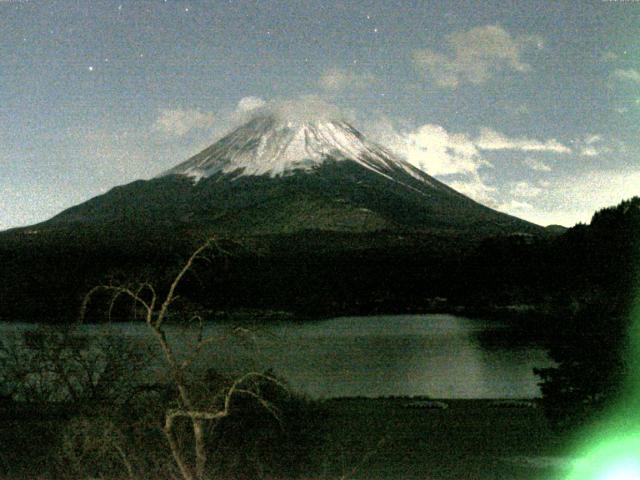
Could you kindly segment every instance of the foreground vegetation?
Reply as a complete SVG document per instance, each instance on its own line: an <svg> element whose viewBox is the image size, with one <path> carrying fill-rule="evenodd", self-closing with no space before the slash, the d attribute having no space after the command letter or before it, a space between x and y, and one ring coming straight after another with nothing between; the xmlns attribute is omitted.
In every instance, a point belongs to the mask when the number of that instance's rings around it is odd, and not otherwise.
<svg viewBox="0 0 640 480"><path fill-rule="evenodd" d="M456 479L463 478L554 479L562 463L546 461L559 454L560 439L549 427L542 409L533 401L452 400L436 401L425 398L358 398L311 400L287 387L286 382L271 371L231 395L225 416L218 422L206 422L203 434L206 463L199 476L203 479L377 479ZM0 341L0 388L8 397L0 405L0 478L139 480L150 478L173 480L183 478L166 431L166 413L180 407L180 397L166 367L157 371L149 366L163 357L159 349L142 350L136 340L107 336L87 337L74 331L40 327ZM219 373L212 368L185 372L185 385L193 402L206 412L221 411L219 402L240 376ZM171 433L186 465L196 465L196 447L190 418L180 417Z"/></svg>
<svg viewBox="0 0 640 480"><path fill-rule="evenodd" d="M203 368L190 368L189 355L174 350L171 362L167 362L165 349L174 346L170 341L156 345L122 335L88 335L71 328L38 327L0 338L0 478L37 478L68 479L91 478L132 479L154 478L179 479L298 477L301 471L310 469L311 455L323 433L317 404L290 390L285 381L269 371L233 373L217 371L211 358Z"/></svg>
<svg viewBox="0 0 640 480"><path fill-rule="evenodd" d="M532 327L554 332L546 338L550 356L557 364L556 368L537 370L542 382L542 391L545 411L556 428L569 431L589 424L621 398L625 384L635 373L637 351L633 351L638 331L632 327L633 313L640 311L640 197L636 197L617 206L601 210L595 214L589 226L580 225L569 231L562 239L564 259L558 257L558 262L565 267L565 279L558 283L569 304L560 314L556 313Z"/></svg>
<svg viewBox="0 0 640 480"><path fill-rule="evenodd" d="M0 473L6 478L146 478L200 480L214 478L502 478L517 479L554 478L561 463L542 461L554 452L557 438L546 422L556 431L569 430L590 420L617 397L630 368L626 348L629 343L629 313L635 304L636 272L634 262L640 252L640 198L597 213L589 227L580 225L546 246L521 238L499 239L484 244L464 271L475 272L454 296L473 290L468 302L472 307L498 295L504 303L526 298L542 300L549 310L523 326L526 333L554 331L545 337L556 367L539 371L544 396L541 409L518 406L511 408L470 401L449 402L449 409L412 408L405 399L311 401L289 390L284 380L269 372L239 372L235 375L223 374L213 368L191 371L192 356L179 357L162 327L171 306L178 308L174 320L192 321L194 328L193 356L210 340L202 337L200 308L211 308L204 291L179 300L179 292L197 292L196 284L217 285L212 276L222 260L200 256L208 246L196 250L177 275L165 273L166 284L155 287L147 281L99 285L86 297L83 312L113 318L135 317L145 322L158 341L155 353L128 347L116 339L103 338L97 346L70 331L39 331L0 345L0 395L7 397L0 406ZM158 356L166 371L149 384L137 377L144 376L146 352ZM180 287L183 277L203 261L209 266ZM526 259L513 269L506 260ZM491 282L481 282L489 274Z"/></svg>
<svg viewBox="0 0 640 480"><path fill-rule="evenodd" d="M28 330L0 343L0 388L7 400L8 416L37 412L19 411L18 405L35 405L44 412L54 411L53 417L43 422L49 432L62 428L61 436L52 438L48 456L56 459L49 474L57 478L147 476L151 468L155 477L180 478L184 480L203 480L207 478L251 478L274 474L291 476L308 458L311 435L305 437L306 425L314 425L303 398L292 393L284 382L270 372L248 371L230 375L216 370L213 366L193 368L205 347L221 339L204 336L204 322L197 308L182 304L179 315L192 337L188 350L182 352L165 329L170 309L179 298L177 292L184 277L191 274L195 264L209 261L223 251L212 238L196 249L176 273L167 289L156 288L150 281L98 285L89 291L82 304L80 320L84 322L92 303L102 300L96 310L110 320L121 299L132 316L145 324L154 338L155 352L151 355L125 338L99 336L95 339L77 332L74 328ZM21 423L13 426L27 435L8 440L18 441L42 436L24 431ZM22 462L9 460L5 464L13 469Z"/></svg>
<svg viewBox="0 0 640 480"><path fill-rule="evenodd" d="M299 417L288 424L296 430L285 436L264 417L250 417L245 410L244 421L228 425L211 443L212 451L222 445L222 449L214 459L218 467L209 471L206 478L411 479L451 480L461 478L527 480L557 479L570 460L563 458L558 446L561 440L551 432L540 409L525 406L497 405L488 400L467 400L445 401L449 408L409 408L410 399L393 398L389 399L337 399L320 402L301 402L294 410ZM146 432L134 431L142 426L129 425L118 431L113 416L95 412L73 413L60 406L42 410L37 404L0 408L1 477L11 479L33 478L54 479L171 479L179 477L161 433L159 418L148 423ZM153 417L153 410L147 410L144 417Z"/></svg>

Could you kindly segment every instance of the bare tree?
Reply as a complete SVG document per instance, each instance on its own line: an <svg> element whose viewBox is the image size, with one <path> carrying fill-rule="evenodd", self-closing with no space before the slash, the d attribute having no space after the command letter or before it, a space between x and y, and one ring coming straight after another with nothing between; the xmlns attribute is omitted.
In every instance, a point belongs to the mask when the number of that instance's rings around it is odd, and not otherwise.
<svg viewBox="0 0 640 480"><path fill-rule="evenodd" d="M132 390L132 385L138 380L133 374L144 361L146 352L139 345L133 346L109 333L96 337L80 332L69 326L50 326L42 325L37 328L16 332L0 339L0 391L14 400L34 402L70 402L77 406L99 402L108 403L123 401Z"/></svg>
<svg viewBox="0 0 640 480"><path fill-rule="evenodd" d="M129 298L143 313L143 318L159 345L173 384L177 390L178 398L178 407L165 409L163 430L175 462L184 480L200 480L204 477L207 460L205 425L212 423L214 427L222 419L229 416L232 411L234 397L238 396L251 397L271 415L279 419L277 409L260 394L259 381L269 381L277 384L284 388L273 376L258 372L249 372L226 384L211 398L204 402L198 396L188 380L188 370L205 346L212 344L217 338L204 336L204 322L200 316L195 315L190 319L198 322L197 340L190 354L179 355L173 347L167 336L165 325L171 305L178 299L177 289L187 274L193 269L196 262L209 259L204 255L210 251L214 255L226 254L215 239L210 239L195 250L173 279L165 295L160 295L154 286L147 282L131 287L112 285L102 285L94 287L85 297L81 311L81 321L85 318L88 306L93 296L100 291L110 293L109 316L117 300L122 297ZM193 452L189 456L180 444L176 431L176 422L180 419L185 419L189 422L193 443Z"/></svg>
<svg viewBox="0 0 640 480"><path fill-rule="evenodd" d="M99 469L103 472L121 470L134 480L134 468L127 448L128 444L118 420L118 412L128 405L132 396L143 382L144 362L149 360L148 351L143 345L126 341L107 330L96 335L71 325L48 326L42 325L35 328L18 329L0 339L0 394L12 400L0 408L4 420L8 418L13 422L9 436L3 435L0 456L0 478L12 471L19 472L14 478L32 478L35 474L32 469L39 461L46 465L52 478L67 477L88 478ZM37 447L24 451L24 445L29 445L37 438ZM7 450L12 461L7 463L2 457Z"/></svg>

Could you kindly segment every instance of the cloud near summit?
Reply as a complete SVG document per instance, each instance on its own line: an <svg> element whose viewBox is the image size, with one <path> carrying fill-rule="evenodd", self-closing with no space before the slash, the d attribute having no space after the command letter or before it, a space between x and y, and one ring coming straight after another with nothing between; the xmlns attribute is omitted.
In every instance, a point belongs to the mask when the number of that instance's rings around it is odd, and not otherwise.
<svg viewBox="0 0 640 480"><path fill-rule="evenodd" d="M512 137L488 128L481 128L478 135L474 136L463 133L451 132L438 124L426 124L414 129L399 129L389 120L384 119L370 128L373 137L383 145L416 167L441 180L453 188L484 204L496 207L499 203L495 197L497 189L488 182L486 172L493 172L493 164L484 156L485 151L510 150L529 153L541 152L555 154L570 154L572 150L555 139L540 140L528 137ZM539 171L550 171L550 167L542 162L537 162L529 167ZM519 193L524 191L520 186Z"/></svg>
<svg viewBox="0 0 640 480"><path fill-rule="evenodd" d="M236 113L240 116L239 120L244 121L256 116L263 115L272 115L278 118L301 123L306 122L330 120L353 120L354 113L340 108L319 95L311 94L287 99L279 99L267 101L257 97L245 97L240 100L236 108Z"/></svg>
<svg viewBox="0 0 640 480"><path fill-rule="evenodd" d="M267 103L262 98L254 96L248 96L241 98L237 105L236 112L243 113L250 112L263 107Z"/></svg>
<svg viewBox="0 0 640 480"><path fill-rule="evenodd" d="M487 128L481 128L479 135L473 137L463 133L448 132L443 126L432 124L426 124L410 131L398 131L389 121L381 123L379 128L374 129L374 135L385 145L414 165L432 175L444 175L473 173L478 171L482 166L490 167L491 163L483 158L482 151L511 150L526 152L545 152L559 154L567 154L573 152L570 148L555 139L540 140L527 137L510 137L494 130Z"/></svg>
<svg viewBox="0 0 640 480"><path fill-rule="evenodd" d="M369 129L372 137L382 145L414 166L433 176L443 180L451 187L476 200L490 205L495 203L491 195L496 190L485 183L480 172L481 167L491 168L491 164L482 157L481 153L467 134L449 132L444 127L434 124L426 124L414 129L406 130L398 129L389 119L382 119L376 123Z"/></svg>

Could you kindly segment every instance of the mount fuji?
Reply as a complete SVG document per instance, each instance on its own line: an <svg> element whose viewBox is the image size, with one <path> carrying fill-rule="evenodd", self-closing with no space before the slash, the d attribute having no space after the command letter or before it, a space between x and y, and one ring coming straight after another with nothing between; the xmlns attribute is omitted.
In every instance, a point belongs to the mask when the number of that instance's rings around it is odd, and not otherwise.
<svg viewBox="0 0 640 480"><path fill-rule="evenodd" d="M133 181L64 211L49 220L33 226L0 232L0 319L12 320L42 318L52 321L73 320L85 291L108 278L161 278L209 236L237 241L246 248L200 276L206 288L200 299L217 309L244 307L309 312L313 315L379 311L412 311L424 307L425 299L468 292L468 272L476 266L465 257L489 237L509 237L518 241L550 235L544 228L483 206L437 180L368 139L345 121L326 119L293 119L272 114L259 114L195 156L149 180Z"/></svg>
<svg viewBox="0 0 640 480"><path fill-rule="evenodd" d="M540 233L543 228L483 206L447 186L366 138L348 123L338 120L297 121L279 118L273 114L265 114L252 119L193 157L150 180L132 182L63 212L41 226L59 227L98 224L120 226L160 224L180 229L189 228L222 235L247 236L313 231L324 232L402 232L462 235L475 239L493 235L517 233Z"/></svg>

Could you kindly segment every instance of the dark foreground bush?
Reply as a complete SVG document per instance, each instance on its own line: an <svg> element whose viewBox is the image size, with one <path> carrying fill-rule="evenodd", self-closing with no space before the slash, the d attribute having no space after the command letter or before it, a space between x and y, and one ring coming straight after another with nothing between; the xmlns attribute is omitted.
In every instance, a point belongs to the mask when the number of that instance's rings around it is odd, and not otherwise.
<svg viewBox="0 0 640 480"><path fill-rule="evenodd" d="M314 454L322 447L324 437L322 412L319 405L300 395L292 393L284 384L262 379L257 387L263 401L259 402L249 395L235 397L232 415L223 419L217 426L211 428L209 440L211 471L216 478L235 479L274 478L297 478L316 469ZM274 378L272 373L268 372L266 378Z"/></svg>
<svg viewBox="0 0 640 480"><path fill-rule="evenodd" d="M170 381L165 385L144 383L148 376L145 372L152 355L137 344L129 345L115 337L88 337L72 331L40 329L0 340L0 478L100 479L182 479L173 457L163 428L168 410L181 407L176 385ZM322 420L317 404L291 391L285 383L271 372L255 373L241 383L237 383L238 376L223 376L211 371L192 371L183 381L198 409L214 412L225 410L225 396L235 383L235 393L229 397L228 414L216 421L206 422L206 478L293 478L313 469L312 451L322 440ZM178 418L174 434L187 461L191 461L195 446L188 418Z"/></svg>
<svg viewBox="0 0 640 480"><path fill-rule="evenodd" d="M314 469L312 454L323 440L320 409L315 403L270 381L262 380L259 386L261 396L259 402L251 395L235 395L230 415L208 425L207 440L208 459L207 476L213 478L243 479L266 478L296 478ZM115 418L93 418L85 416L70 424L64 437L62 455L69 465L75 465L74 473L84 473L99 478L164 478L179 477L161 429L165 405L172 403L168 395L159 393L155 397L148 392ZM186 451L192 449L187 421L178 430L180 441ZM120 476L113 476L118 471Z"/></svg>
<svg viewBox="0 0 640 480"><path fill-rule="evenodd" d="M621 394L625 379L629 373L629 363L625 357L628 341L629 316L619 306L612 304L595 303L586 306L565 320L557 329L557 335L549 344L549 354L557 366L533 370L541 378L542 405L546 415L552 426L558 431L569 431L581 428L593 421L615 403Z"/></svg>
<svg viewBox="0 0 640 480"><path fill-rule="evenodd" d="M116 405L92 403L78 405L14 403L0 411L2 445L0 449L0 478L89 479L181 479L162 430L165 409L174 402L175 394L170 389L145 387L138 390L128 402ZM278 478L297 478L316 469L313 454L323 442L322 417L319 405L301 395L292 393L281 385L263 379L260 384L261 400L269 405L268 410L252 396L240 394L234 397L230 416L208 426L207 439L208 460L206 478L237 479ZM186 452L191 450L191 438L187 421L177 427L178 437ZM209 373L211 383L201 389L210 391L228 379Z"/></svg>

